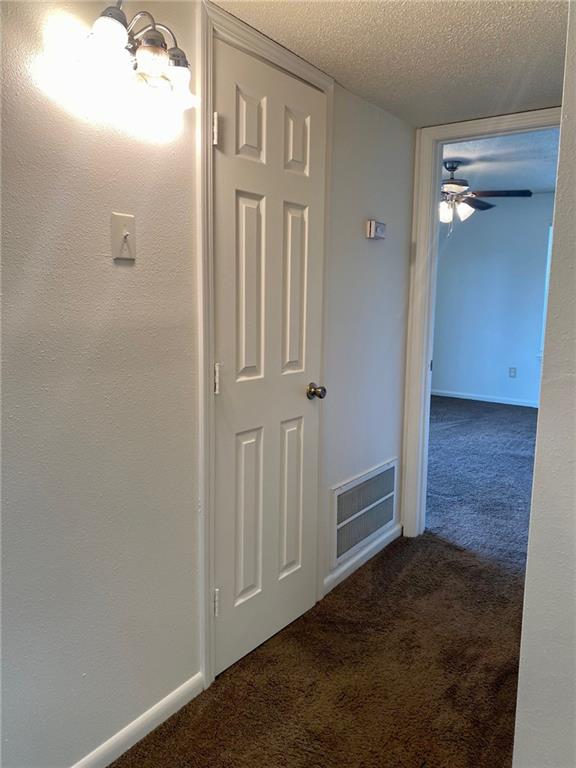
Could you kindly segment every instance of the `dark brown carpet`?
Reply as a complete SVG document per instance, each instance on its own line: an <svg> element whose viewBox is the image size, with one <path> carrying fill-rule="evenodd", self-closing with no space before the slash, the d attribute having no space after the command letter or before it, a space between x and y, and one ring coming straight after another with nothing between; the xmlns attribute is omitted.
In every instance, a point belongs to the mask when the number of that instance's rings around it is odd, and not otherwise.
<svg viewBox="0 0 576 768"><path fill-rule="evenodd" d="M417 540L398 540L337 588L315 608L220 676L214 685L113 764L116 768L508 768L511 764L523 581L524 554L535 424L534 410L434 399L431 436L430 531ZM471 481L474 489L466 492L464 480Z"/></svg>

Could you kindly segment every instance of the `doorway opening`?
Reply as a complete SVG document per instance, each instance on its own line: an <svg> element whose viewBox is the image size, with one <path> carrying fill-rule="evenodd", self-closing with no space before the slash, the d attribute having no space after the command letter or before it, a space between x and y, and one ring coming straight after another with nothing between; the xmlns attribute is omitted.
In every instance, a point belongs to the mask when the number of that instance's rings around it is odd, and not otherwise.
<svg viewBox="0 0 576 768"><path fill-rule="evenodd" d="M515 136L558 128L561 114L560 107L437 126L421 129L417 135L414 202L413 237L414 248L411 265L404 418L404 434L402 456L402 516L403 534L407 537L419 536L426 529L429 423L432 383L434 335L434 312L436 304L436 281L438 269L440 228L439 211L443 173L443 152L446 145L495 137ZM472 218L489 215L495 211L491 208L473 213ZM471 223L462 220L456 209L457 220L451 229ZM508 182L499 189L511 189ZM486 202L492 198L477 197Z"/></svg>
<svg viewBox="0 0 576 768"><path fill-rule="evenodd" d="M541 130L474 138L442 145L443 176L437 239L437 265L434 316L426 507L426 531L523 575L526 552L549 274L559 129L554 127Z"/></svg>

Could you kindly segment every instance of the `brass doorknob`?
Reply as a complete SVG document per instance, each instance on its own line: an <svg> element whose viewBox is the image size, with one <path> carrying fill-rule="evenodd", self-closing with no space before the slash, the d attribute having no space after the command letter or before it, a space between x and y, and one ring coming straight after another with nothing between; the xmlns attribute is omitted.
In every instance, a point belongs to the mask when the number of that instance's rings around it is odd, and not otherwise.
<svg viewBox="0 0 576 768"><path fill-rule="evenodd" d="M315 398L324 399L327 393L326 387L317 385L313 382L308 385L306 392L307 398L311 400Z"/></svg>

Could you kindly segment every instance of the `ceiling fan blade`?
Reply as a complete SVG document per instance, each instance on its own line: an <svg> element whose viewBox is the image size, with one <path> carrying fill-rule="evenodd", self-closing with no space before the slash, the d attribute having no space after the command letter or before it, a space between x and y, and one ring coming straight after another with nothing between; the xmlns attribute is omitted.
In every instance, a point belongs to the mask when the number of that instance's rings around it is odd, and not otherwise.
<svg viewBox="0 0 576 768"><path fill-rule="evenodd" d="M468 196L461 200L476 210L482 211L483 210L488 210L496 206L492 204L484 201L472 196Z"/></svg>
<svg viewBox="0 0 576 768"><path fill-rule="evenodd" d="M531 190L525 189L518 189L516 190L500 190L496 191L492 190L484 190L480 191L474 190L473 193L476 197L531 197L533 194Z"/></svg>

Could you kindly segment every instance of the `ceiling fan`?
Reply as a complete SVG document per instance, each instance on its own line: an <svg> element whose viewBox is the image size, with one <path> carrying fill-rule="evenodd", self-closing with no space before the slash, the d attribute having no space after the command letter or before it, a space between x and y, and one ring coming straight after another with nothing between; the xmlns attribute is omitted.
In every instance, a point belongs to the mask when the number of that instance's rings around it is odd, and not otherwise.
<svg viewBox="0 0 576 768"><path fill-rule="evenodd" d="M531 197L533 193L529 189L506 190L479 190L471 191L468 181L462 178L455 178L455 174L462 163L458 160L447 160L442 163L445 169L449 174L449 178L442 179L441 188L441 200L439 206L439 218L442 223L453 224L455 209L460 220L464 221L476 211L483 211L496 207L492 204L480 198L489 197Z"/></svg>

